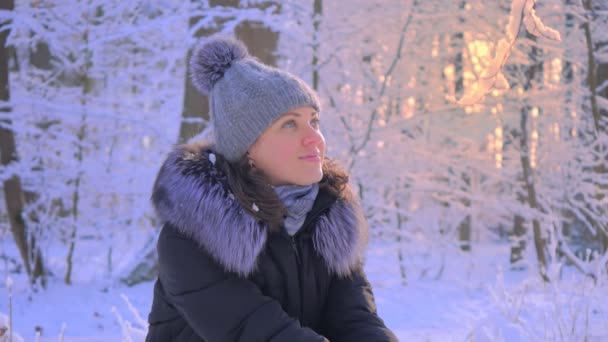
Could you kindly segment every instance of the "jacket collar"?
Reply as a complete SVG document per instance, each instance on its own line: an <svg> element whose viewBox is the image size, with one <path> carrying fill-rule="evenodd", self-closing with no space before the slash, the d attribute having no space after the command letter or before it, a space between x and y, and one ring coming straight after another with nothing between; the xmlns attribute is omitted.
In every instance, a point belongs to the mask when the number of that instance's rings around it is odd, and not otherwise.
<svg viewBox="0 0 608 342"><path fill-rule="evenodd" d="M269 230L267 225L247 212L231 193L226 176L216 165L222 156L214 152L211 146L198 144L178 146L170 153L158 173L152 192L152 202L159 218L193 240L206 251L227 271L234 272L242 276L248 276L257 269L257 258L264 248L268 238ZM321 256L330 272L339 276L346 276L362 263L362 257L367 241L368 229L358 201L352 196L330 196L322 187L307 221L317 219L312 234L313 248ZM348 186L344 191L351 191Z"/></svg>

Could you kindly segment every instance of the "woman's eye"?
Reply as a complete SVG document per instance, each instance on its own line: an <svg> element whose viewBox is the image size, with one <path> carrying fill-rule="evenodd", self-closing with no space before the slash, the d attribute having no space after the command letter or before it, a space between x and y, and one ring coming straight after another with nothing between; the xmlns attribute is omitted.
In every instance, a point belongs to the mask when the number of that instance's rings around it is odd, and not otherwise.
<svg viewBox="0 0 608 342"><path fill-rule="evenodd" d="M282 126L282 127L287 128L292 128L296 126L296 124L294 120L288 120L290 121L286 121Z"/></svg>
<svg viewBox="0 0 608 342"><path fill-rule="evenodd" d="M311 120L311 123L313 127L319 127L320 125L320 120L318 118L314 118L316 119Z"/></svg>

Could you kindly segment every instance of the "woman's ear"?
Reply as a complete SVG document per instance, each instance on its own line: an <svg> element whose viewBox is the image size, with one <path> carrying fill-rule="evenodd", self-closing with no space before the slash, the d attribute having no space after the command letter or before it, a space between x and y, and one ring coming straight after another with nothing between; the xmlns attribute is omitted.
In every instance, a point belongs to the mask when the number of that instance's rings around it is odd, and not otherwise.
<svg viewBox="0 0 608 342"><path fill-rule="evenodd" d="M249 166L253 169L255 169L255 165L253 160L250 155L249 151L246 152L246 156Z"/></svg>

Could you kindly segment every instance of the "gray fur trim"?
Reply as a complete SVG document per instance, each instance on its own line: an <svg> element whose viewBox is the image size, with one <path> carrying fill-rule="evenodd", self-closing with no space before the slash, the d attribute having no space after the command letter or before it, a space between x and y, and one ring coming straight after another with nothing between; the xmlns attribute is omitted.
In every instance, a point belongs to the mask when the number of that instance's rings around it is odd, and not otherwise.
<svg viewBox="0 0 608 342"><path fill-rule="evenodd" d="M359 204L353 203L347 203L341 200L334 203L328 214L321 217L318 222L315 230L313 234L313 244L316 251L321 255L330 271L331 272L340 276L348 276L354 268L362 263L362 256L367 243L367 225Z"/></svg>
<svg viewBox="0 0 608 342"><path fill-rule="evenodd" d="M248 276L257 269L257 257L264 248L267 240L268 226L249 214L232 195L227 184L226 176L214 165L224 161L222 156L201 145L183 145L171 152L159 172L153 189L152 200L158 216L162 221L168 223L193 240L213 257L225 270L237 273L242 276ZM315 249L324 260L331 273L346 277L355 267L359 266L367 238L367 228L359 204L354 201L349 202L339 199L327 212L321 215L313 233L313 245Z"/></svg>

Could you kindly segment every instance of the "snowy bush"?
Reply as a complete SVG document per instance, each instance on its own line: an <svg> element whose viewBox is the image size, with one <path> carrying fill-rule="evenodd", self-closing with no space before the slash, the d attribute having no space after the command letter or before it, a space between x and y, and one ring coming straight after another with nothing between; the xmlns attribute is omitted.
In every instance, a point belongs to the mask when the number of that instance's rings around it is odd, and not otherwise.
<svg viewBox="0 0 608 342"><path fill-rule="evenodd" d="M123 294L121 296L127 305L132 316L133 316L134 324L127 320L125 320L115 307L112 307L112 311L120 325L121 329L122 341L133 342L137 342L144 341L148 330L148 323L141 316L138 310L132 305L127 296Z"/></svg>
<svg viewBox="0 0 608 342"><path fill-rule="evenodd" d="M529 279L514 286L505 286L503 274L499 272L495 284L488 288L492 295L484 314L471 322L473 340L510 341L598 341L608 338L608 332L605 328L608 323L608 317L603 303L608 289L606 282L596 283L589 279L582 281L575 279L567 279L550 284L544 284L537 279Z"/></svg>

